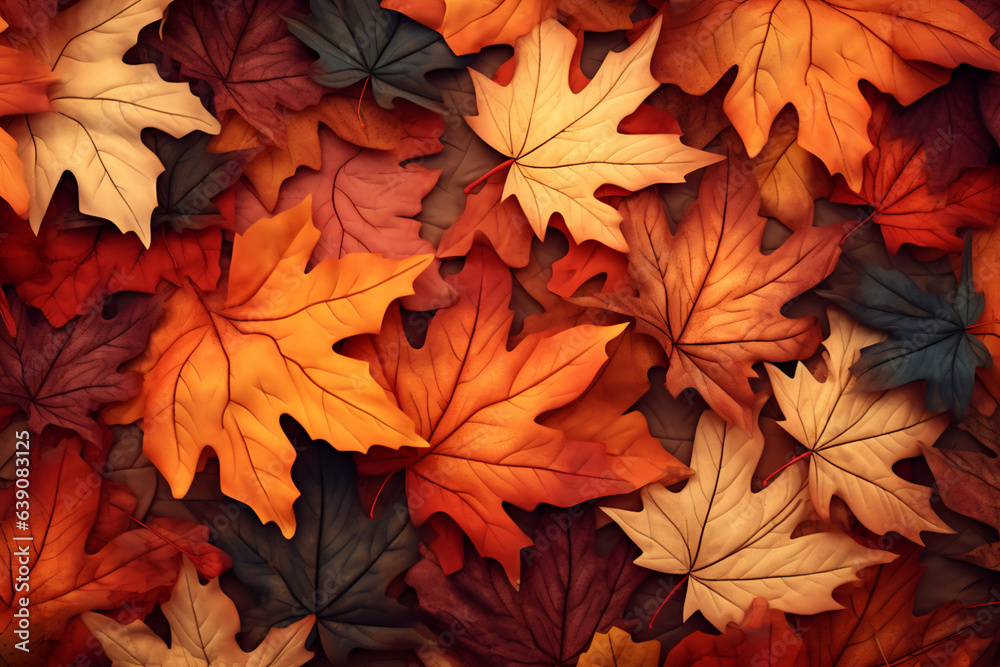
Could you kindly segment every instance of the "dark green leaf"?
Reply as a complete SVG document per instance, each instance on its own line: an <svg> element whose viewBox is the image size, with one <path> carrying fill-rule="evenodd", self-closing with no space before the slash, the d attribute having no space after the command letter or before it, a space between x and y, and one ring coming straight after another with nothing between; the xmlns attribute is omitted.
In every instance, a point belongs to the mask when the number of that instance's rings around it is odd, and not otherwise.
<svg viewBox="0 0 1000 667"><path fill-rule="evenodd" d="M402 98L440 113L444 112L441 95L424 77L433 70L464 67L464 60L454 55L438 33L395 12L382 9L377 0L310 0L312 16L292 15L286 18L290 32L320 56L316 64L320 72L312 76L318 83L331 88L343 88L371 77L369 84L375 100L383 108L393 108L393 98Z"/></svg>

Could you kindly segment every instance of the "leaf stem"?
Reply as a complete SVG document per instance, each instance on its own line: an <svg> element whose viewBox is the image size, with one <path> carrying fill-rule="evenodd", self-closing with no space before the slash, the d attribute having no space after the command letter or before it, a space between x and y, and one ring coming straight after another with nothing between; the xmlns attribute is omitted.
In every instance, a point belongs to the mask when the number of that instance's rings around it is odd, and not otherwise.
<svg viewBox="0 0 1000 667"><path fill-rule="evenodd" d="M387 475L385 479L382 483L376 495L371 507L370 514L370 518L374 519L374 512L380 495L386 484L392 476L397 472L405 468L398 468Z"/></svg>
<svg viewBox="0 0 1000 667"><path fill-rule="evenodd" d="M648 627L652 629L656 617L670 598L687 580L689 575L685 575L681 580L667 595L663 600L651 619Z"/></svg>
<svg viewBox="0 0 1000 667"><path fill-rule="evenodd" d="M859 228L872 219L876 212L874 209L869 216L859 223L847 233L841 241L840 244L841 246L849 237L849 236L859 229Z"/></svg>
<svg viewBox="0 0 1000 667"><path fill-rule="evenodd" d="M966 327L966 331L967 330L978 327L991 325L1000 324L1000 320L993 320L991 321L981 322L970 325Z"/></svg>
<svg viewBox="0 0 1000 667"><path fill-rule="evenodd" d="M357 106L357 114L358 120L362 129L366 129L366 123L365 123L361 114L361 105L364 93L367 87L369 81L371 77L370 73L366 78L363 85L359 98Z"/></svg>
<svg viewBox="0 0 1000 667"><path fill-rule="evenodd" d="M769 484L770 480L787 468L801 460L808 458L813 452L812 450L808 450L792 459L775 471L773 472L764 480L763 485L765 487Z"/></svg>
<svg viewBox="0 0 1000 667"><path fill-rule="evenodd" d="M509 158L509 159L496 166L480 177L465 187L464 190L465 194L469 194L474 188L494 174L511 165L515 162L515 158Z"/></svg>

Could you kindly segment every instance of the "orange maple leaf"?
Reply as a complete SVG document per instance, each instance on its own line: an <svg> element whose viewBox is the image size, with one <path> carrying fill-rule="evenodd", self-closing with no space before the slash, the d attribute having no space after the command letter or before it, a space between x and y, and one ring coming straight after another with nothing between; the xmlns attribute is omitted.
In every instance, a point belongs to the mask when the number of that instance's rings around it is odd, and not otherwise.
<svg viewBox="0 0 1000 667"><path fill-rule="evenodd" d="M235 240L228 281L212 292L202 292L188 282L167 300L163 318L151 335L147 351L127 367L145 374L141 394L105 413L108 423L127 423L143 418L144 452L168 481L176 499L185 496L206 446L219 455L221 491L253 508L263 523L275 520L287 538L295 532L293 502L299 495L290 475L296 452L279 425L281 414L289 414L316 439L322 439L343 450L364 452L372 445L426 447L410 420L388 400L363 363L334 353L331 345L348 336L377 331L389 301L412 292L413 279L431 262L432 254L396 260L361 253L323 261L307 274L303 272L320 235L310 219L311 201L307 200L276 217L262 219Z"/></svg>
<svg viewBox="0 0 1000 667"><path fill-rule="evenodd" d="M728 116L741 137L751 158L757 155L766 143L774 118L788 103L794 106L799 118L798 141L801 147L819 157L831 173L842 173L853 191L862 188L862 160L872 147L867 131L870 109L857 84L862 78L907 105L948 81L951 69L963 63L1000 71L1000 52L989 44L994 30L958 0L707 0L676 7L673 1L659 11L664 20L652 71L660 82L679 84L688 94L703 95L734 65L740 69L723 105Z"/></svg>
<svg viewBox="0 0 1000 667"><path fill-rule="evenodd" d="M657 338L670 358L665 384L675 397L688 386L697 390L711 407L731 424L752 433L763 396L755 396L748 379L757 377L751 366L760 360L785 361L809 357L820 343L820 331L813 317L788 319L779 312L786 302L818 283L831 272L839 256L840 226L799 229L775 251L765 256L759 250L766 220L758 215L759 199L755 182L739 174L730 161L707 170L696 201L672 234L660 199L651 190L629 197L622 207L624 233L629 246L629 274L639 290L638 297L616 291L569 299L581 305L598 306L636 318L639 331Z"/></svg>
<svg viewBox="0 0 1000 667"><path fill-rule="evenodd" d="M624 330L626 324L603 327L586 324L555 333L528 335L510 351L506 348L513 315L508 306L511 294L510 273L491 251L477 246L454 281L460 295L455 306L438 311L431 322L423 347L415 350L407 341L399 314L390 311L379 335L348 340L343 352L369 363L374 377L417 424L418 432L431 445L429 450L372 451L358 461L359 473L384 476L405 467L407 497L412 520L420 527L439 511L451 516L483 556L498 559L512 582L520 576L520 549L533 543L504 511L503 501L530 510L542 502L564 507L606 495L625 493L666 475L670 484L691 472L663 450L657 441L635 429L641 417L621 414L614 402L591 401L588 410L592 422L608 421L607 433L629 432L626 442L605 443L573 438L562 430L535 421L543 413L567 405L583 394L608 357L604 347ZM581 421L568 416L554 423Z"/></svg>

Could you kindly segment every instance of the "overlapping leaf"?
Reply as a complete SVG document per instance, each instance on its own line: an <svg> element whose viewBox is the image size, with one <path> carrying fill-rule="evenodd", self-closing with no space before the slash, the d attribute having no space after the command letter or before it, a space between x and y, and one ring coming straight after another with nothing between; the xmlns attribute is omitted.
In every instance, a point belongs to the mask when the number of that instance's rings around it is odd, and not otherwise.
<svg viewBox="0 0 1000 667"><path fill-rule="evenodd" d="M279 418L287 413L304 425L310 434L345 450L364 451L376 443L389 447L425 445L406 416L391 404L362 363L331 352L334 341L377 329L388 302L411 291L412 281L430 260L429 255L396 261L362 253L322 262L307 274L303 271L320 235L311 222L309 200L277 217L261 220L235 241L228 279L214 292L203 292L187 282L164 303L164 315L153 331L146 353L127 367L145 375L140 395L108 411L108 423L129 423L141 418L146 436L145 452L168 481L176 498L184 497L205 448L210 446L220 458L222 492L251 506L264 523L275 520L287 538L296 530L292 504L298 493L290 474L294 451L280 429Z"/></svg>
<svg viewBox="0 0 1000 667"><path fill-rule="evenodd" d="M675 493L656 483L642 488L643 510L636 512L607 508L603 509L643 551L635 563L661 572L686 575L685 620L697 609L721 632L729 622L741 623L754 598L763 597L772 608L788 612L811 614L839 607L830 594L837 586L857 579L858 571L869 565L891 561L895 555L864 547L842 533L815 533L792 538L793 530L812 513L801 471L793 467L756 495L749 492L751 476L764 446L762 437L750 438L737 429L729 428L714 414L706 411L699 422L691 464L695 474L680 492Z"/></svg>
<svg viewBox="0 0 1000 667"><path fill-rule="evenodd" d="M595 633L622 626L629 598L648 573L630 562L636 551L622 539L604 558L597 551L593 510L580 506L565 510L547 512L538 524L539 544L525 552L523 578L517 589L508 581L506 572L496 563L480 557L468 546L463 569L447 577L430 552L407 572L406 582L415 588L421 606L431 614L433 628L451 628L457 647L471 654L462 664L473 664L475 658L485 667L573 665L587 649Z"/></svg>
<svg viewBox="0 0 1000 667"><path fill-rule="evenodd" d="M849 2L757 0L709 0L681 5L667 4L660 11L664 24L653 63L653 72L659 81L678 84L690 94L703 95L734 65L739 71L726 97L724 107L752 158L763 148L776 115L789 103L795 108L799 119L798 142L804 149L818 156L832 173L841 173L855 192L862 186L862 159L873 148L866 132L871 111L857 84L862 78L907 105L948 81L948 69L965 62L987 69L1000 70L1000 53L989 43L993 30L957 0L915 0L904 6L893 0L853 0Z"/></svg>
<svg viewBox="0 0 1000 667"><path fill-rule="evenodd" d="M475 132L496 150L507 156L511 165L501 198L516 196L537 236L543 237L551 215L561 213L571 234L578 243L592 238L622 252L628 249L619 227L621 215L592 196L599 186L610 183L636 190L660 182L680 182L688 172L720 160L717 156L683 146L677 135L663 134L622 135L617 130L620 121L634 110L658 86L647 70L660 23L656 22L623 53L610 53L591 82L578 93L573 92L567 80L576 41L573 33L549 18L516 42L514 78L504 87L471 69L479 113L466 119Z"/></svg>
<svg viewBox="0 0 1000 667"><path fill-rule="evenodd" d="M886 336L866 328L832 308L829 312L830 336L823 342L826 378L821 382L799 363L792 378L769 364L767 368L777 402L786 418L779 424L807 448L809 496L822 520L830 520L830 502L834 494L845 500L859 520L876 533L883 534L894 531L921 545L920 531L951 532L949 528L930 507L931 489L905 481L893 472L892 467L898 460L921 455L921 444L931 446L948 424L947 417L924 409L920 388L914 386L871 392L861 388L850 370L863 348L880 343Z"/></svg>
<svg viewBox="0 0 1000 667"><path fill-rule="evenodd" d="M217 578L204 585L200 584L196 567L185 557L170 599L160 606L171 627L170 647L142 621L123 625L105 616L91 612L82 614L83 621L99 640L108 656L120 667L168 667L181 664L191 667L209 667L213 665L230 664L266 667L300 667L314 655L302 647L314 622L311 616L286 627L272 629L261 645L250 652L244 652L236 642L235 635L239 628L239 616L236 607L221 589Z"/></svg>
<svg viewBox="0 0 1000 667"><path fill-rule="evenodd" d="M532 334L508 351L507 340L511 323L509 273L490 251L480 248L472 250L461 273L451 280L460 295L455 305L439 311L431 322L423 346L416 350L408 343L399 316L390 310L379 336L354 339L345 344L344 353L370 364L373 376L416 424L418 434L430 444L429 450L372 451L358 463L360 473L384 476L405 467L407 496L414 524L421 526L437 511L451 516L481 554L499 560L513 582L519 578L519 551L533 543L502 508L503 501L530 510L542 502L564 507L601 496L627 492L666 475L677 481L688 471L648 437L611 446L602 440L581 440L535 420L543 413L563 406L582 395L607 358L605 348L625 327L583 325L548 335ZM613 405L604 416L610 429L634 428L633 417L622 418Z"/></svg>
<svg viewBox="0 0 1000 667"><path fill-rule="evenodd" d="M377 0L310 0L311 17L292 13L285 18L291 32L320 56L313 78L325 87L342 88L361 81L369 84L375 101L382 107L391 108L398 97L439 112L444 112L440 92L426 80L426 75L435 69L461 68L464 62L453 54L438 33L395 12L382 9Z"/></svg>
<svg viewBox="0 0 1000 667"><path fill-rule="evenodd" d="M900 270L887 267L873 261L860 261L849 255L843 256L830 280L830 288L820 292L840 305L864 325L888 332L887 340L865 347L851 369L859 381L857 387L867 391L882 391L920 380L926 380L926 407L933 412L950 411L959 420L971 400L976 368L993 366L990 351L969 329L984 311L984 295L973 288L971 234L966 240L960 281L947 274L926 289Z"/></svg>
<svg viewBox="0 0 1000 667"><path fill-rule="evenodd" d="M196 130L216 134L220 125L190 92L187 84L163 82L153 64L127 65L121 60L126 50L135 43L138 31L146 24L160 19L169 0L83 0L48 20L26 46L59 80L49 88L49 110L13 118L5 128L18 143L17 152L24 164L26 184L31 197L28 213L33 229L37 231L63 173L71 171L79 187L80 211L108 219L124 232L135 232L146 247L150 243L150 216L156 205L156 178L164 170L156 155L141 143L140 130L151 126L178 137Z"/></svg>
<svg viewBox="0 0 1000 667"><path fill-rule="evenodd" d="M810 356L821 339L814 318L787 318L781 314L782 305L820 281L834 268L841 232L835 227L799 229L773 253L764 256L760 250L766 220L757 215L759 201L755 183L724 164L710 168L702 180L698 199L672 232L661 202L652 191L637 194L623 203L625 237L629 245L629 275L639 289L638 297L627 293L598 294L573 300L578 304L603 307L636 318L638 330L657 338L669 356L666 385L675 396L689 386L697 390L718 414L747 431L753 430L762 397L754 395L748 380L757 376L751 366L758 361L785 361Z"/></svg>
<svg viewBox="0 0 1000 667"><path fill-rule="evenodd" d="M200 572L215 577L229 566L229 557L205 543L209 528L176 519L147 519L148 528L129 529L128 513L136 499L123 487L101 480L80 456L81 443L76 439L63 440L42 449L36 437L31 457L31 487L28 508L16 505L14 485L2 491L4 512L0 521L4 546L0 551L0 657L12 665L40 665L70 619L81 611L116 608L128 602L142 609L174 584L180 565L180 548L197 556ZM14 619L15 606L20 608L24 591L14 592L14 577L24 548L30 565L29 607L31 651L26 654L15 649L17 623ZM102 540L93 549L87 539L96 532L110 506L117 504L125 506L124 522L107 522ZM14 540L27 534L23 527L14 528L16 512L28 511L29 540ZM120 496L113 502L108 501L107 492Z"/></svg>
<svg viewBox="0 0 1000 667"><path fill-rule="evenodd" d="M161 48L181 64L181 74L206 81L212 86L215 113L234 110L260 132L269 144L282 145L287 141L282 118L285 109L300 110L319 101L324 89L311 80L309 52L288 30L281 14L304 9L304 0L238 0L216 3L205 3L198 0L180 0L171 4L168 18L163 24Z"/></svg>
<svg viewBox="0 0 1000 667"><path fill-rule="evenodd" d="M295 436L294 441L300 450L292 476L303 495L295 502L296 532L292 539L284 539L277 526L263 524L247 511L230 521L220 510L196 511L209 523L222 526L212 541L233 557L233 573L256 593L260 603L242 613L243 630L253 643L266 640L270 628L299 624L315 616L320 643L327 658L335 664L344 664L353 649L385 650L417 646L425 640L414 630L412 613L385 593L391 581L418 560L417 535L403 506L391 507L376 519L369 519L367 510L360 505L354 481L354 466L349 455L337 453L326 443Z"/></svg>

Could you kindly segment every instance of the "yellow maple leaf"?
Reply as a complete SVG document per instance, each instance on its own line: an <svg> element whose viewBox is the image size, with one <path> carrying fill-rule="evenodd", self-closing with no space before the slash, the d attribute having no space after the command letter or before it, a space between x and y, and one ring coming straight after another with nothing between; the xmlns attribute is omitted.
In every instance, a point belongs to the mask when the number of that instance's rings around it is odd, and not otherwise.
<svg viewBox="0 0 1000 667"><path fill-rule="evenodd" d="M295 533L293 503L299 494L290 475L296 451L281 429L279 418L286 413L299 422L314 439L323 439L339 450L365 452L371 445L428 447L416 433L413 422L391 402L369 373L368 364L332 352L333 343L352 335L377 332L389 302L412 291L412 282L431 261L432 254L393 260L362 252L322 262L307 274L303 271L321 235L311 220L311 198L275 217L262 219L235 240L228 282L205 294L188 282L166 301L163 316L151 334L146 352L127 366L145 375L139 395L104 412L107 423L128 423L143 418L144 452L170 484L175 499L186 495L205 448L210 446L220 459L220 490L253 508L263 523L275 520L287 538Z"/></svg>
<svg viewBox="0 0 1000 667"><path fill-rule="evenodd" d="M136 41L139 29L160 19L170 0L83 0L45 22L36 36L23 45L59 79L49 88L49 110L15 117L7 129L17 142L30 199L29 220L36 233L63 172L72 172L78 184L80 212L108 219L123 231L134 231L148 248L150 241L150 218L157 204L156 181L163 168L157 156L143 144L140 134L145 127L158 128L178 138L194 130L216 134L220 126L185 83L167 83L160 78L155 64L127 65L121 58Z"/></svg>
<svg viewBox="0 0 1000 667"><path fill-rule="evenodd" d="M827 377L822 382L808 372L800 362L791 378L772 365L765 364L776 399L785 417L779 424L808 449L808 481L811 500L822 519L829 520L830 499L836 494L845 500L859 520L871 530L880 534L895 531L920 545L920 531L953 532L932 510L930 504L931 489L905 481L894 474L891 465L902 459L921 455L921 443L932 445L949 423L948 415L927 411L922 389L913 385L875 392L861 390L850 369L864 347L881 342L887 335L866 328L838 310L830 309L829 314L831 334L824 342Z"/></svg>
<svg viewBox="0 0 1000 667"><path fill-rule="evenodd" d="M687 575L687 591L684 606L684 620L698 609L721 633L729 622L740 623L756 597L765 598L771 608L797 614L810 614L841 608L832 598L832 591L839 585L856 580L860 568L893 560L896 554L865 548L843 533L813 533L792 539L794 529L813 514L800 468L793 467L760 493L750 493L750 482L764 446L763 437L750 437L738 429L727 428L722 418L707 410L700 419L694 442L691 465L695 472L681 491L674 493L657 483L642 488L643 510L637 511L603 508L643 552L635 564L665 573Z"/></svg>
<svg viewBox="0 0 1000 667"><path fill-rule="evenodd" d="M577 667L659 667L661 646L660 641L654 640L636 643L632 639L630 633L613 626L608 632L595 634L587 651L580 656Z"/></svg>
<svg viewBox="0 0 1000 667"><path fill-rule="evenodd" d="M124 625L104 615L92 612L81 613L81 620L98 640L115 667L220 667L226 665L240 665L246 667L300 667L315 655L303 647L315 622L315 616L311 615L282 628L271 628L262 643L250 653L242 651L234 636L240 631L240 619L236 606L221 589L218 578L200 585L197 570L188 558L184 557L181 571L169 600L159 606L171 627L171 642L170 647L141 620Z"/></svg>
<svg viewBox="0 0 1000 667"><path fill-rule="evenodd" d="M683 182L685 174L724 158L682 145L677 134L619 134L617 128L622 119L634 111L659 85L650 73L650 61L659 30L659 19L625 51L609 54L593 79L578 94L571 90L568 75L577 37L553 18L544 20L530 33L517 39L515 50L516 63L510 84L503 86L471 69L479 113L465 120L482 139L510 159L501 166L511 165L501 199L515 195L537 236L543 237L551 215L561 213L576 243L594 239L624 253L628 248L619 228L622 217L614 208L594 198L595 189L607 183L635 190L657 183Z"/></svg>

